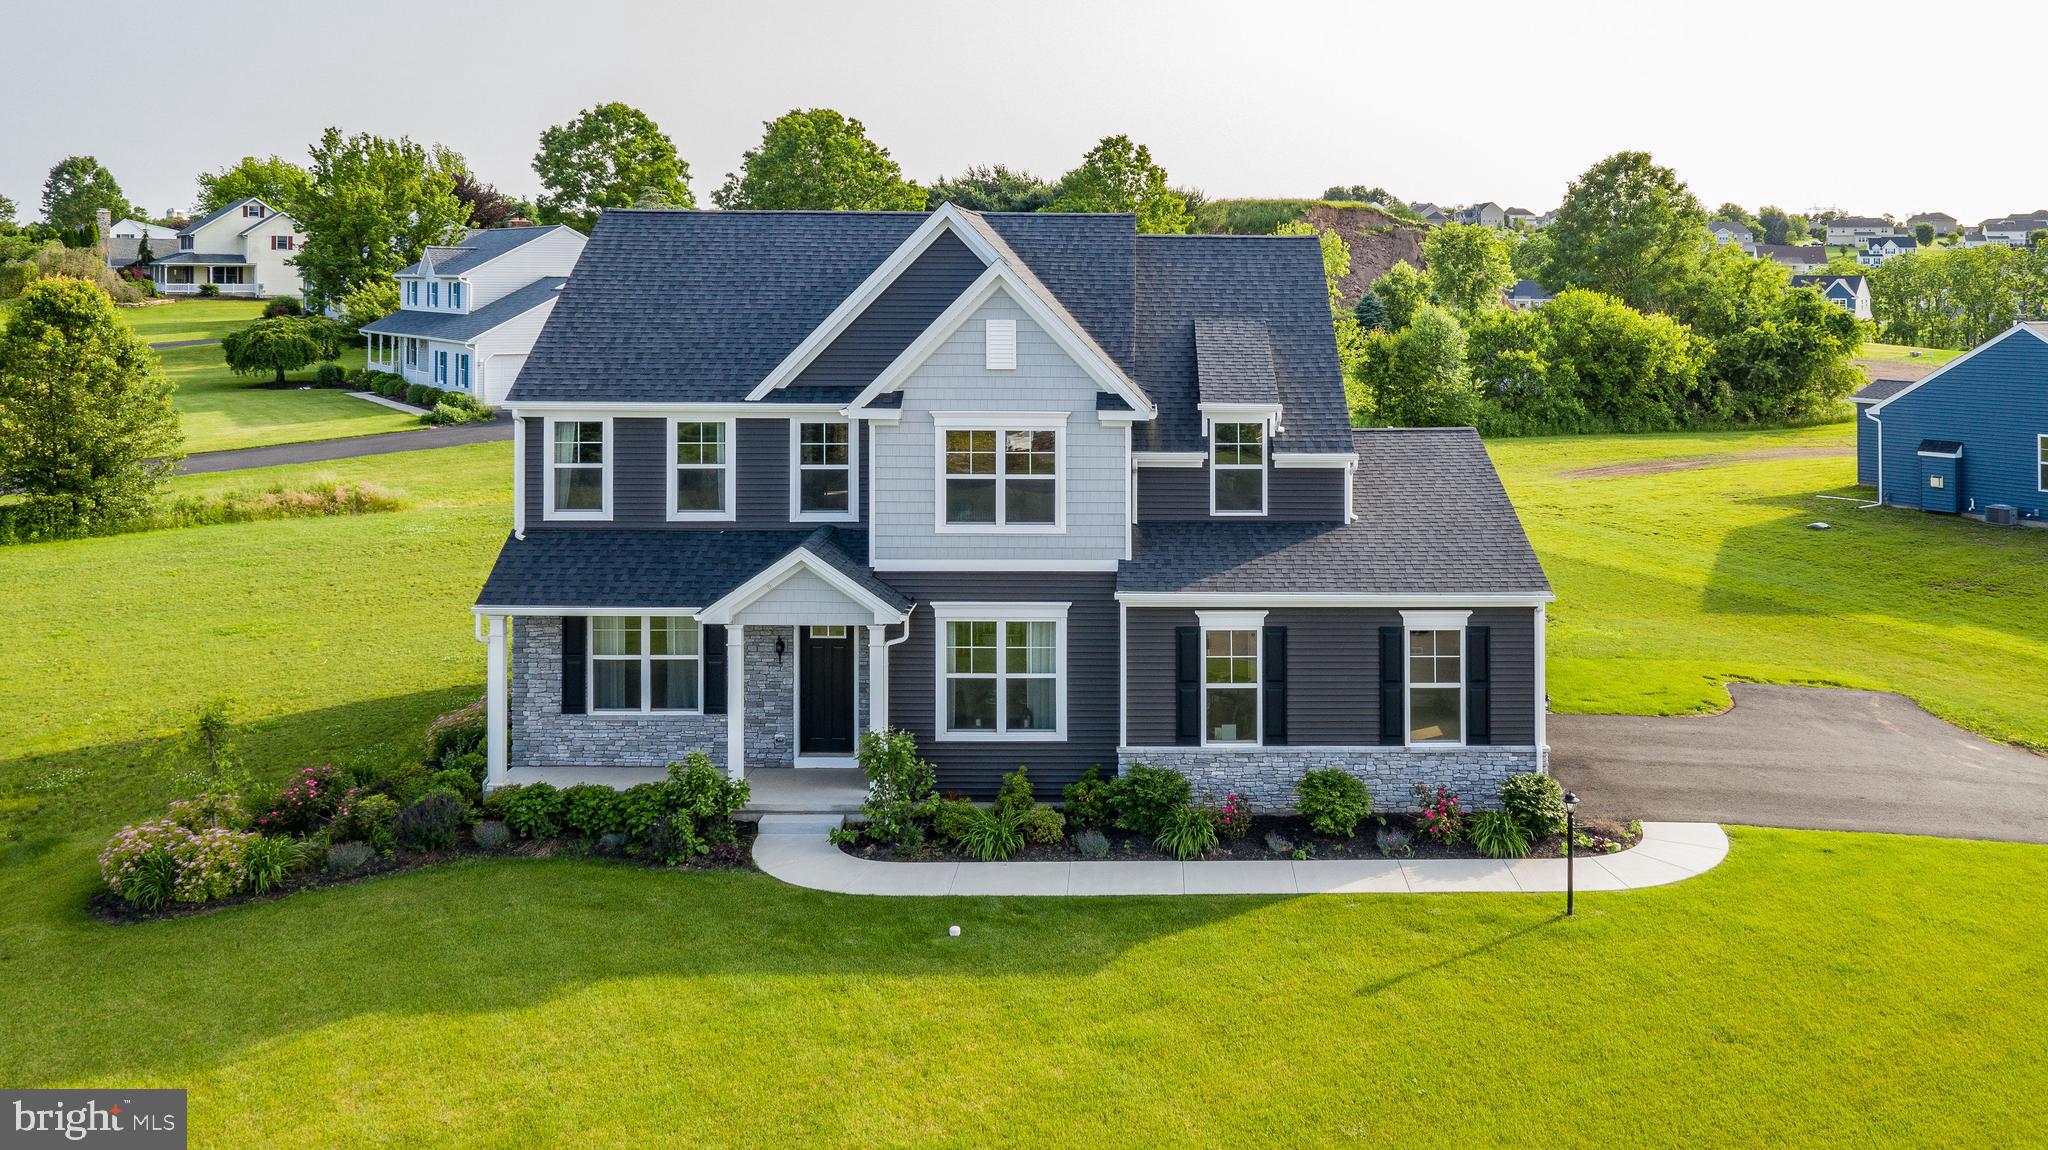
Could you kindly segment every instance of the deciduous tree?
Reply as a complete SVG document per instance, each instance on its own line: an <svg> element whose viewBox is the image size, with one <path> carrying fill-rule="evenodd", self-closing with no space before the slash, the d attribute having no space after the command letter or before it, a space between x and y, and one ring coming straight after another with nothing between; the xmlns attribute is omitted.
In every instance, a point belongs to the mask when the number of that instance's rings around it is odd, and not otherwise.
<svg viewBox="0 0 2048 1150"><path fill-rule="evenodd" d="M1033 212L1042 210L1052 203L1057 191L1053 185L1027 172L1012 170L1001 164L970 167L957 178L936 180L928 190L928 203L933 207L949 202L969 210L984 212Z"/></svg>
<svg viewBox="0 0 2048 1150"><path fill-rule="evenodd" d="M1185 196L1170 187L1166 171L1154 162L1147 146L1133 143L1128 136L1119 135L1104 138L1085 155L1080 165L1062 177L1058 195L1050 210L1066 212L1133 212L1137 218L1137 231L1145 233L1186 233L1194 221Z"/></svg>
<svg viewBox="0 0 2048 1150"><path fill-rule="evenodd" d="M553 126L542 133L533 166L545 190L537 205L542 223L567 223L587 232L594 226L601 209L633 207L651 194L664 206L695 207L687 166L670 139L644 111L615 101L587 109L567 124Z"/></svg>
<svg viewBox="0 0 2048 1150"><path fill-rule="evenodd" d="M74 279L48 277L30 285L17 303L11 320L0 332L0 487L25 498L12 517L22 534L61 535L87 532L145 513L182 456L178 418L171 402L172 388L151 351L116 315L111 299L92 283Z"/></svg>
<svg viewBox="0 0 2048 1150"><path fill-rule="evenodd" d="M278 156L273 155L262 159L247 155L234 165L212 172L203 172L197 177L198 193L197 210L202 216L246 198L255 197L289 213L296 214L298 201L312 182L305 169Z"/></svg>
<svg viewBox="0 0 2048 1150"><path fill-rule="evenodd" d="M113 175L93 156L69 156L50 168L43 188L42 205L44 219L53 226L73 230L90 228L94 225L97 211L104 208L115 218L139 217L142 213L130 205Z"/></svg>
<svg viewBox="0 0 2048 1150"><path fill-rule="evenodd" d="M317 316L299 317L288 316L258 320L223 337L222 347L227 366L237 374L274 373L273 382L280 385L286 383L286 372L337 358L341 352L342 334L338 324Z"/></svg>
<svg viewBox="0 0 2048 1150"><path fill-rule="evenodd" d="M1274 231L1277 236L1317 236L1320 246L1326 287L1333 316L1342 315L1342 279L1350 273L1351 261L1348 245L1334 228L1319 230L1305 220L1296 220L1281 225Z"/></svg>
<svg viewBox="0 0 2048 1150"><path fill-rule="evenodd" d="M727 209L796 210L921 210L926 206L926 191L904 178L888 150L868 138L863 123L828 108L794 110L766 124L762 144L744 153L740 173L728 173L724 184L712 196L719 207Z"/></svg>
<svg viewBox="0 0 2048 1150"><path fill-rule="evenodd" d="M1398 331L1408 326L1418 309L1430 301L1431 288L1426 276L1404 260L1400 260L1387 272L1374 281L1371 290L1383 302L1388 331Z"/></svg>
<svg viewBox="0 0 2048 1150"><path fill-rule="evenodd" d="M1805 229L1802 221L1773 205L1765 205L1756 215L1762 231L1761 242L1776 245L1788 244L1799 238L1804 238Z"/></svg>
<svg viewBox="0 0 2048 1150"><path fill-rule="evenodd" d="M1571 184L1554 221L1545 231L1552 245L1543 283L1554 291L1580 287L1609 293L1633 307L1653 310L1668 307L1696 266L1700 254L1709 243L1705 212L1686 185L1644 152L1621 152L1600 161Z"/></svg>
<svg viewBox="0 0 2048 1150"><path fill-rule="evenodd" d="M1502 292L1515 281L1508 242L1492 228L1452 223L1432 230L1423 243L1423 256L1433 294L1439 302L1468 317L1484 309L1499 306Z"/></svg>
<svg viewBox="0 0 2048 1150"><path fill-rule="evenodd" d="M1368 404L1373 423L1395 426L1453 426L1471 423L1478 412L1479 395L1465 363L1466 335L1454 315L1434 305L1422 305L1402 331L1370 335L1351 377Z"/></svg>
<svg viewBox="0 0 2048 1150"><path fill-rule="evenodd" d="M389 278L396 270L419 259L428 245L454 241L468 220L467 207L454 194L454 175L437 167L426 148L405 137L391 139L362 133L346 137L330 126L312 149L311 183L293 213L307 235L294 261L305 279L309 304L339 299L364 281Z"/></svg>

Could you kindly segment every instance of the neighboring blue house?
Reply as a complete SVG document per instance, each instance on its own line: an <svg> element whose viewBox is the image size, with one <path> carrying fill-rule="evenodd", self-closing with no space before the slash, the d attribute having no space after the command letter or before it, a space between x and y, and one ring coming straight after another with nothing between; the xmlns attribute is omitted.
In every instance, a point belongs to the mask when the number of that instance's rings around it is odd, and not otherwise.
<svg viewBox="0 0 2048 1150"><path fill-rule="evenodd" d="M1793 288L1811 287L1820 291L1823 297L1848 311L1857 319L1867 320L1873 317L1871 301L1866 277L1862 275L1796 274L1791 276L1789 286Z"/></svg>
<svg viewBox="0 0 2048 1150"><path fill-rule="evenodd" d="M1852 399L1857 407L1858 483L1877 488L1879 502L1944 512L1982 514L1988 505L2010 505L2024 518L2041 519L2048 510L2048 322L2021 323L1916 382L1876 380Z"/></svg>

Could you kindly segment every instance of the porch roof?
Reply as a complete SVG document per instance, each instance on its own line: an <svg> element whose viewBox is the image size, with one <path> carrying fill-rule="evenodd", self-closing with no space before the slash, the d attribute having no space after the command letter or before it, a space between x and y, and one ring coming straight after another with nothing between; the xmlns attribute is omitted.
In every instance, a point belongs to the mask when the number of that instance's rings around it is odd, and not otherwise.
<svg viewBox="0 0 2048 1150"><path fill-rule="evenodd" d="M250 266L250 262L245 255L228 253L207 253L188 251L183 251L152 259L153 265L176 265L181 264L227 266Z"/></svg>

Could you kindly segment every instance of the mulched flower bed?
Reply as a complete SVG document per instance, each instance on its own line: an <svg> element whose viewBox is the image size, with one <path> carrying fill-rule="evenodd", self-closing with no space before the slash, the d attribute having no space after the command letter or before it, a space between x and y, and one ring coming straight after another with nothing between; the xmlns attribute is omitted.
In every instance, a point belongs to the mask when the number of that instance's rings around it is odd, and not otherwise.
<svg viewBox="0 0 2048 1150"><path fill-rule="evenodd" d="M717 848L673 869L627 853L621 848L570 836L546 840L515 840L497 851L483 850L470 841L450 850L431 852L396 850L389 855L374 855L360 867L345 873L328 873L320 868L294 875L263 893L244 892L201 903L169 903L155 910L145 910L129 903L102 884L89 898L87 908L93 918L108 925L124 925L183 918L252 903L272 901L305 890L344 886L459 860L481 858L599 858L655 869L719 870L753 869L750 847L758 829L755 823L736 823L737 845Z"/></svg>
<svg viewBox="0 0 2048 1150"><path fill-rule="evenodd" d="M1385 826L1408 834L1415 859L1485 859L1468 842L1447 846L1427 842L1416 834L1413 816L1394 814L1364 819L1356 836L1344 840L1315 836L1304 819L1294 816L1253 816L1249 833L1240 840L1221 840L1203 859L1241 861L1378 859L1385 858L1375 842L1383 817ZM1155 846L1151 839L1113 828L1100 828L1111 844L1107 858L1097 859L1080 854L1071 833L1058 845L1028 845L1007 860L1015 862L1172 861L1174 857ZM1590 856L1608 853L1610 842L1619 850L1635 844L1630 821L1583 815L1576 820L1580 833L1593 838L1593 847L1580 846L1579 853ZM930 846L916 856L902 856L886 846L864 843L840 846L844 852L861 858L888 861L978 861L951 843ZM1564 855L1564 835L1555 834L1533 843L1529 858L1556 858Z"/></svg>

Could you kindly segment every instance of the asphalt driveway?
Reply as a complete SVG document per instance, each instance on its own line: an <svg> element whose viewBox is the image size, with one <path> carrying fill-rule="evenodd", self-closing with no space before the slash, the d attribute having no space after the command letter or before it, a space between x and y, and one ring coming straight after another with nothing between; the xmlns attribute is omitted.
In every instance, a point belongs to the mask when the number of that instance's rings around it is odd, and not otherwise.
<svg viewBox="0 0 2048 1150"><path fill-rule="evenodd" d="M1586 804L1604 812L1655 820L1720 822L1799 828L1887 832L2048 843L2048 757L1991 742L1942 721L1901 696L1877 692L1733 683L1734 709L1716 716L1657 718L1603 715L1552 715L1549 730L1553 773Z"/></svg>

